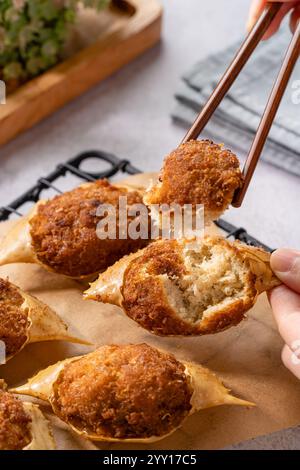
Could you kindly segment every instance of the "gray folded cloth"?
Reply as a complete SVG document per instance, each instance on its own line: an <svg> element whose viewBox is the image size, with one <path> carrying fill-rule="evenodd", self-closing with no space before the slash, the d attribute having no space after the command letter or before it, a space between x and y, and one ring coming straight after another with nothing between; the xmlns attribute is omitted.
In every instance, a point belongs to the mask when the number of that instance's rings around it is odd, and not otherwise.
<svg viewBox="0 0 300 470"><path fill-rule="evenodd" d="M206 135L213 140L221 142L244 154L248 152L273 85L289 43L291 35L286 26L270 40L260 44L244 69L206 127ZM292 97L297 95L292 83L299 86L300 74L300 59L288 86L262 155L262 159L287 171L300 176L300 104ZM176 94L177 104L172 114L173 119L187 127L191 124L213 90L241 44L242 40L232 46L199 62L184 76L181 88Z"/></svg>

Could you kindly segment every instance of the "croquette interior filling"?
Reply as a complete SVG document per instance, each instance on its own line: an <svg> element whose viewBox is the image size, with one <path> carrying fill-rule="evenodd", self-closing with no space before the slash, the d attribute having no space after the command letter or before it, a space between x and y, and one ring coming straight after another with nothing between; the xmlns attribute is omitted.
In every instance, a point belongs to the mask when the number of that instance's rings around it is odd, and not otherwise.
<svg viewBox="0 0 300 470"><path fill-rule="evenodd" d="M196 245L191 243L184 250L184 262L187 273L181 277L170 277L166 274L160 276L163 283L170 304L176 311L181 318L195 324L199 323L202 319L214 314L218 310L244 297L246 287L243 281L244 276L247 274L247 270L242 266L241 261L234 259L232 251L226 250L221 246Z"/></svg>

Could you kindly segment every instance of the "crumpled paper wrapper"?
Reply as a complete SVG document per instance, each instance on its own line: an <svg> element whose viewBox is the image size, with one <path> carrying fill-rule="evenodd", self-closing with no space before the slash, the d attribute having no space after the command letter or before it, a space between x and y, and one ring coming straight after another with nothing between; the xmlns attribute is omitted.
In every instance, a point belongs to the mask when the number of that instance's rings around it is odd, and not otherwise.
<svg viewBox="0 0 300 470"><path fill-rule="evenodd" d="M223 406L201 411L188 418L181 429L168 438L150 445L92 443L72 433L66 425L53 415L50 408L41 402L42 409L51 422L58 449L176 449L180 450L197 449L216 449L261 435L277 431L300 423L300 382L281 364L281 351L283 343L278 333L265 295L260 297L255 307L249 312L248 319L237 326L219 334L200 337L182 338L178 337L170 338L156 337L137 325L116 307L82 299L82 293L87 284L49 273L37 265L15 264L0 267L0 276L4 277L8 276L11 281L51 306L64 320L70 327L71 332L83 336L97 346L111 343L118 344L144 342L173 353L178 359L200 363L214 371L235 394L249 401L256 403L257 407L251 409L231 406ZM22 383L39 370L64 358L89 352L91 348L56 341L29 345L6 365L0 366L0 376L6 380L9 386L15 386ZM126 182L139 186L148 182L149 175L140 175L128 178ZM0 223L0 237L4 234L13 222Z"/></svg>

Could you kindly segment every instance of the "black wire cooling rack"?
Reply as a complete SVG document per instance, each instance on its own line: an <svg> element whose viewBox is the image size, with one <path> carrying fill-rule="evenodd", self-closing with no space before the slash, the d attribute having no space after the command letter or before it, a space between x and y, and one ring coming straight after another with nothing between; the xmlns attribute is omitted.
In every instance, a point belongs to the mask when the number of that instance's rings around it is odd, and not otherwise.
<svg viewBox="0 0 300 470"><path fill-rule="evenodd" d="M60 164L46 177L39 178L36 184L23 194L17 198L8 205L0 208L0 221L8 220L12 215L23 216L22 208L29 203L36 203L40 198L43 192L50 189L57 193L63 192L54 184L58 179L72 175L83 181L89 182L104 178L110 179L119 173L124 173L132 175L142 172L127 160L119 158L112 154L102 151L91 150L80 154L64 163ZM250 245L261 247L268 251L273 250L249 234L245 228L237 227L220 218L216 223L218 227L227 233L227 237L239 240ZM85 163L91 159L95 159L106 164L108 168L99 172L90 172L82 169Z"/></svg>

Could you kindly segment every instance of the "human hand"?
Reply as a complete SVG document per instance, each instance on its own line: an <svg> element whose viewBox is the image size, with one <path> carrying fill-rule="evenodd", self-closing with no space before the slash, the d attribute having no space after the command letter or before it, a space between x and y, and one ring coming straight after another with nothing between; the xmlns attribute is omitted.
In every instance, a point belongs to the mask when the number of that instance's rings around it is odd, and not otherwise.
<svg viewBox="0 0 300 470"><path fill-rule="evenodd" d="M271 257L271 266L274 272L284 284L272 290L269 294L269 298L275 319L280 333L285 343L282 352L282 360L284 364L296 377L300 379L300 251L285 249L281 249L274 252Z"/></svg>
<svg viewBox="0 0 300 470"><path fill-rule="evenodd" d="M284 3L272 23L265 35L263 39L267 39L273 35L278 30L283 19L291 10L290 24L291 30L294 31L296 27L297 23L300 18L300 0L279 0ZM247 27L248 31L250 31L258 19L265 8L269 0L252 0L248 18ZM272 0L275 1L280 1L278 0Z"/></svg>

